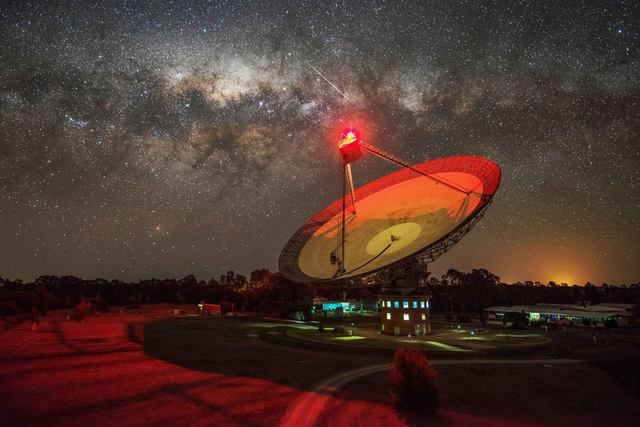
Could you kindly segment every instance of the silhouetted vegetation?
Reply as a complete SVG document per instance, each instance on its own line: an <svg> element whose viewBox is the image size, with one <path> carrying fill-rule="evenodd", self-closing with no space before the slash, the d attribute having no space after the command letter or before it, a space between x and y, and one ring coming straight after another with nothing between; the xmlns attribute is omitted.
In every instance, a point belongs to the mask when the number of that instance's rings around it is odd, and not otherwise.
<svg viewBox="0 0 640 427"><path fill-rule="evenodd" d="M230 305L237 311L253 312L273 317L307 319L311 312L313 296L322 296L330 299L367 298L379 293L377 286L361 289L344 287L340 288L315 288L290 282L278 273L274 274L264 268L252 272L249 278L230 271L216 279L198 280L192 274L180 279L158 279L154 278L128 283L119 280L93 279L87 280L71 276L42 276L32 282L25 283L21 280L0 279L0 318L31 312L34 307L40 315L45 315L48 309L69 308L74 307L84 300L99 298L105 301L108 306L125 306L134 307L149 303L185 303L196 304L202 301L215 304L224 304L224 311L231 311ZM531 305L542 302L568 304L578 301L590 301L592 305L604 302L613 303L637 303L640 297L640 283L617 287L604 284L597 286L587 282L584 286L533 282L502 283L499 277L484 269L475 269L468 273L451 269L440 279L431 276L427 281L426 289L432 294L431 309L437 312L444 312L450 322L458 315L466 315L470 313L482 313L482 309L492 306Z"/></svg>
<svg viewBox="0 0 640 427"><path fill-rule="evenodd" d="M406 350L401 348L395 352L393 362L390 366L390 392L395 405L400 408L415 412L432 415L436 412L438 405L438 395L435 386L436 371L422 352L410 349Z"/></svg>
<svg viewBox="0 0 640 427"><path fill-rule="evenodd" d="M504 314L503 320L503 324L507 325L510 324L514 328L518 329L522 329L529 325L529 320L527 316L524 312L509 312Z"/></svg>

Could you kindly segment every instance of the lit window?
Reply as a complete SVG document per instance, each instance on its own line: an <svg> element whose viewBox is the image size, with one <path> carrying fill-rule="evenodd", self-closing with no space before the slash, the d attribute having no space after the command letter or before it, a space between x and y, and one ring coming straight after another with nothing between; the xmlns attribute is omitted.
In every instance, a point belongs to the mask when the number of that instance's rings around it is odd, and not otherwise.
<svg viewBox="0 0 640 427"><path fill-rule="evenodd" d="M426 320L426 314L422 313L422 320Z"/></svg>
<svg viewBox="0 0 640 427"><path fill-rule="evenodd" d="M384 309L385 306L385 302L383 301L382 300L381 304Z"/></svg>
<svg viewBox="0 0 640 427"><path fill-rule="evenodd" d="M426 302L426 307L429 308L429 301Z"/></svg>
<svg viewBox="0 0 640 427"><path fill-rule="evenodd" d="M387 320L391 320L391 313L387 313Z"/></svg>
<svg viewBox="0 0 640 427"><path fill-rule="evenodd" d="M391 301L387 301L387 307L390 308L391 308Z"/></svg>
<svg viewBox="0 0 640 427"><path fill-rule="evenodd" d="M406 314L405 312L404 316L404 320L407 321L409 320L409 314Z"/></svg>
<svg viewBox="0 0 640 427"><path fill-rule="evenodd" d="M403 308L409 308L409 303L406 301L404 301L403 304Z"/></svg>
<svg viewBox="0 0 640 427"><path fill-rule="evenodd" d="M418 305L417 301L414 301L412 305L413 308L417 308L418 306Z"/></svg>
<svg viewBox="0 0 640 427"><path fill-rule="evenodd" d="M396 301L394 303L394 308L399 308L399 303L400 302Z"/></svg>
<svg viewBox="0 0 640 427"><path fill-rule="evenodd" d="M423 301L421 301L420 306L420 308L425 308L425 302Z"/></svg>

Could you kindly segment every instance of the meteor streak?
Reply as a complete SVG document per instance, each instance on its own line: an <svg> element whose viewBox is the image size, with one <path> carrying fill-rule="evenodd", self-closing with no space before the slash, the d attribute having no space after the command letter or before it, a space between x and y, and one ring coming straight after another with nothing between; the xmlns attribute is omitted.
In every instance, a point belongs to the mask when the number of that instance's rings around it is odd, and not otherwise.
<svg viewBox="0 0 640 427"><path fill-rule="evenodd" d="M337 91L348 101L351 102L349 98L341 91L330 81L314 67L311 64L307 63L311 68L327 82Z"/></svg>

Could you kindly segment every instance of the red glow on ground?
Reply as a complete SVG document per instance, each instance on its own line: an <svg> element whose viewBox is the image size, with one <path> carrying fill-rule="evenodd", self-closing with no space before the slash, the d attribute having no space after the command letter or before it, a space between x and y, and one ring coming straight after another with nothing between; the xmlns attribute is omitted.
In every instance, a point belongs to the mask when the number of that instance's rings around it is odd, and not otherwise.
<svg viewBox="0 0 640 427"><path fill-rule="evenodd" d="M101 318L92 318L85 329L61 315L42 317L38 332L34 333L27 324L0 335L0 425L13 426L140 426L144 425L165 426L187 425L192 426L263 426L276 425L288 406L301 393L297 389L257 378L237 377L208 372L197 372L148 356L144 350L144 324L150 317L112 314Z"/></svg>

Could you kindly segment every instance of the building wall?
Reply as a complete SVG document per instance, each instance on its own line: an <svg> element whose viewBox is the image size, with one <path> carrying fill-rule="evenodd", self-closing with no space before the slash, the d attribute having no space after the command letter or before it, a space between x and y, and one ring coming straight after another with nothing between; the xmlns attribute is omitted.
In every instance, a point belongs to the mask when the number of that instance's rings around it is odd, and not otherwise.
<svg viewBox="0 0 640 427"><path fill-rule="evenodd" d="M430 333L430 323L429 302L430 296L420 295L421 296L380 295L378 297L380 301L382 332L388 334L411 335L425 335Z"/></svg>

